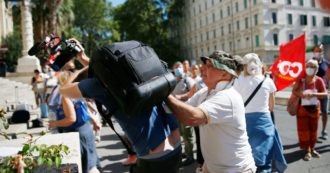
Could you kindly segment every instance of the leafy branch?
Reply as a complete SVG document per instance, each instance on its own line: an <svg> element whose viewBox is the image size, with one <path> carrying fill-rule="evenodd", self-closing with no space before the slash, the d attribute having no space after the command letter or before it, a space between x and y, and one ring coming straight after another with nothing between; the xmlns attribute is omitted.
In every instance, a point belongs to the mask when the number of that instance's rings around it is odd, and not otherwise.
<svg viewBox="0 0 330 173"><path fill-rule="evenodd" d="M34 139L32 135L24 132L22 134L28 134L28 140L23 146L22 150L18 152L16 156L10 156L0 159L0 173L5 173L20 172L20 169L26 173L33 172L33 169L37 167L42 165L46 165L49 167L55 166L58 169L61 165L63 156L69 154L69 147L63 144L47 146L46 144L36 145L36 141L42 136L46 134L46 132L42 131L39 137ZM0 120L4 129L8 129L9 125L5 116L6 112L2 109L0 109ZM10 139L6 132L3 132L1 127L0 135L4 136L8 140Z"/></svg>

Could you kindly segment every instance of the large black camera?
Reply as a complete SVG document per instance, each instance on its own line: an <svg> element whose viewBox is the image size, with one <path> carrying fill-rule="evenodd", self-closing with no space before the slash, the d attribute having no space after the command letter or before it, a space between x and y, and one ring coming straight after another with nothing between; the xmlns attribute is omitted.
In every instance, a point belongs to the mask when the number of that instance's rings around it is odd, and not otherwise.
<svg viewBox="0 0 330 173"><path fill-rule="evenodd" d="M32 56L37 54L42 50L48 53L49 55L47 62L48 64L53 70L58 71L69 61L78 53L82 50L77 45L75 41L71 40L63 40L53 34L47 35L43 42L39 42L34 45L28 52L28 54Z"/></svg>

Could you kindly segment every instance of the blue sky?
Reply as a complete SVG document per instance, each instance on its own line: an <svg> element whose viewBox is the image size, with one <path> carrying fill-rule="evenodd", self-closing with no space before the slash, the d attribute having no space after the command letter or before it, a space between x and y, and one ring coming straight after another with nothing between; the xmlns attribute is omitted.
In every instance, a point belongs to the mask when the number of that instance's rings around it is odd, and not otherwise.
<svg viewBox="0 0 330 173"><path fill-rule="evenodd" d="M106 0L112 3L112 6L116 6L125 2L127 0Z"/></svg>

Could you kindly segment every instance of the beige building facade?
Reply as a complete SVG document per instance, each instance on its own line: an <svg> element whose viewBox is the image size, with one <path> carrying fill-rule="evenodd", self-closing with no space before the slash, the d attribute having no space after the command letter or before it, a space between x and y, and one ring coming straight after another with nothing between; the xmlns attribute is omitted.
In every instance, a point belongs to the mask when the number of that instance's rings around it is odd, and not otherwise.
<svg viewBox="0 0 330 173"><path fill-rule="evenodd" d="M201 55L208 55L215 50L219 49L242 56L247 53L252 52L259 54L265 64L272 64L279 54L279 45L285 43L306 32L306 46L311 47L319 43L326 37L330 36L330 14L321 10L315 0L185 0L185 5L183 9L183 17L177 21L178 27L173 33L174 38L178 38L181 48L181 53L185 59L198 60Z"/></svg>
<svg viewBox="0 0 330 173"><path fill-rule="evenodd" d="M10 33L13 32L13 21L11 8L9 8L10 4L10 2L8 2L7 7L4 0L1 0L0 3L0 46L2 42L2 39Z"/></svg>

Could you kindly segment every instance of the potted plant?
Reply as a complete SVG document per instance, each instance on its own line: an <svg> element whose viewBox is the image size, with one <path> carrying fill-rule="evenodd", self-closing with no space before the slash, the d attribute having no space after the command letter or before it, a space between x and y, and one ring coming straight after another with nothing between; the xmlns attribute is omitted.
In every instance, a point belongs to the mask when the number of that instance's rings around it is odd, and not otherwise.
<svg viewBox="0 0 330 173"><path fill-rule="evenodd" d="M33 136L30 134L28 134L29 140L24 144L22 148L17 154L17 155L0 158L0 173L27 173L34 172L38 173L51 172L60 172L71 173L78 172L78 168L77 164L62 164L62 160L63 156L69 154L69 147L63 144L46 146L46 144L37 145L36 142L40 137L33 139ZM2 109L0 109L0 122L4 129L8 129L9 125L5 117L6 112ZM0 135L4 136L7 139L9 139L8 135L4 132L3 132L1 127ZM43 131L41 135L47 134Z"/></svg>

